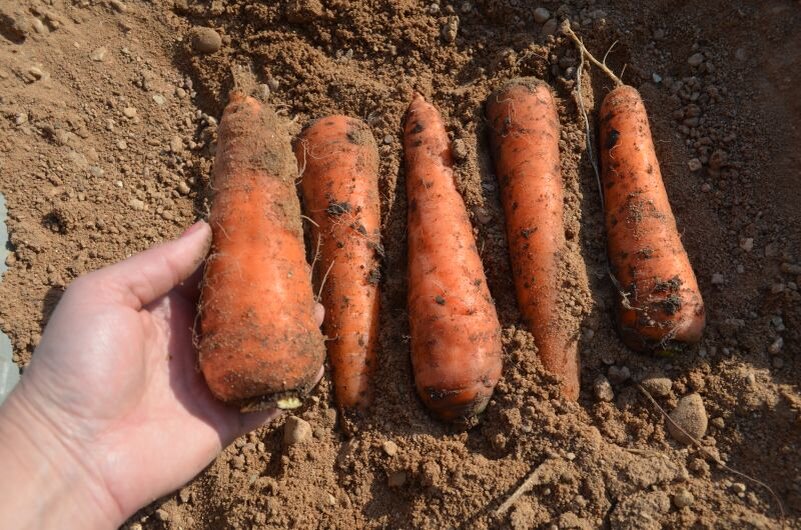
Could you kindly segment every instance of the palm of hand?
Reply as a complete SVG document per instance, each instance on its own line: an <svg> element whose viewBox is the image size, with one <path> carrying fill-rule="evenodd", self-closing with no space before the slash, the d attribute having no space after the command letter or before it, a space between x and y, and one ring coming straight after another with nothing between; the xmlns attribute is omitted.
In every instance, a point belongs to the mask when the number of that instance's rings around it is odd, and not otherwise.
<svg viewBox="0 0 801 530"><path fill-rule="evenodd" d="M81 279L67 291L51 319L30 369L23 379L24 393L39 417L61 433L68 450L101 481L122 514L129 514L160 495L180 487L211 461L220 450L240 434L252 430L278 414L273 411L245 415L214 400L197 368L192 336L195 302L190 289L173 288L149 301L141 292L158 292L159 279L150 277L154 270L136 270L129 262L143 259L146 253ZM177 271L182 266L162 257L172 285L185 278L198 266L198 260ZM188 236L148 252L153 253L182 243ZM141 278L128 277L124 284L119 284L119 274L141 274Z"/></svg>

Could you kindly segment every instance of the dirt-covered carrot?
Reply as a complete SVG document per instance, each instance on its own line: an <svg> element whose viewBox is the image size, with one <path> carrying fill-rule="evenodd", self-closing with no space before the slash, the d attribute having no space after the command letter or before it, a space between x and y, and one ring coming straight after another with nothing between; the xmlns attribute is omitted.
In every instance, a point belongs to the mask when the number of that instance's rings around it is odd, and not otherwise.
<svg viewBox="0 0 801 530"><path fill-rule="evenodd" d="M247 409L275 405L286 408L298 405L300 399L313 385L324 359L323 337L316 324L309 266L306 262L299 206L295 188L297 169L288 134L273 110L238 92L232 92L218 129L218 143L211 184L214 193L209 222L213 231L213 245L204 274L201 303L201 339L199 349L200 367L213 394L221 400Z"/></svg>
<svg viewBox="0 0 801 530"><path fill-rule="evenodd" d="M365 409L372 399L371 376L375 363L378 334L379 284L379 261L382 250L380 239L380 209L378 191L378 157L377 146L368 126L359 120L339 115L317 120L303 131L295 144L295 152L301 172L301 183L306 213L312 220L312 245L319 243L316 265L316 280L322 287L322 302L326 309L324 331L328 338L327 347L332 367L336 403L343 409Z"/></svg>
<svg viewBox="0 0 801 530"><path fill-rule="evenodd" d="M600 108L600 149L601 169L600 182L603 198L609 261L614 283L618 291L617 318L621 339L634 350L671 350L676 346L699 342L705 325L705 309L696 278L681 240L665 189L651 134L646 110L639 92L634 88L626 85L603 62L596 60L565 20L560 30L575 43L582 55L614 81L616 88L606 95Z"/></svg>
<svg viewBox="0 0 801 530"><path fill-rule="evenodd" d="M437 110L416 93L405 117L404 138L408 218L408 310L410 323L412 363L417 390L424 403L442 420L459 420L472 418L486 407L502 370L500 327L464 203L455 186L450 143L442 120Z"/></svg>
<svg viewBox="0 0 801 530"><path fill-rule="evenodd" d="M506 230L519 308L526 326L533 334L544 367L560 378L563 395L576 400L579 393L578 330L571 328L565 319L560 319L559 296L561 291L560 268L564 267L563 187L559 152L560 126L555 103L548 84L533 78L518 78L507 83L490 96L487 105L490 141L506 219Z"/></svg>
<svg viewBox="0 0 801 530"><path fill-rule="evenodd" d="M637 350L670 349L674 344L699 342L705 323L704 306L694 273L680 237L663 182L652 139L646 110L638 91L632 87L621 85L610 92L603 100L600 113L600 139L603 193L610 265L619 290L618 323L622 339L631 348Z"/></svg>

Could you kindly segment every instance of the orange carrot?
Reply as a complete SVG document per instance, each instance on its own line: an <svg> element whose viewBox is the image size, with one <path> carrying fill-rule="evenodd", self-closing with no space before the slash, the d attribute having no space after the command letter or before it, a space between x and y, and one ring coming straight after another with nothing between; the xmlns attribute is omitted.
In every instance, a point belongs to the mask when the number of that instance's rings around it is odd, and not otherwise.
<svg viewBox="0 0 801 530"><path fill-rule="evenodd" d="M324 360L324 346L322 336L315 322L310 270L305 258L299 204L295 189L296 167L288 134L273 110L238 92L232 92L218 131L219 138L212 178L213 197L209 222L213 232L213 246L206 266L202 288L201 315L202 334L199 350L200 367L211 390L218 399L245 408L259 408L265 406L293 407L313 385Z"/></svg>
<svg viewBox="0 0 801 530"><path fill-rule="evenodd" d="M359 120L340 115L327 117L314 122L303 131L295 145L295 152L301 172L304 206L313 223L312 242L319 243L316 277L322 285L322 302L326 309L324 331L329 339L328 350L333 370L333 380L337 404L343 409L365 409L372 399L371 376L375 362L378 331L379 291L379 260L382 249L380 241L380 211L378 191L378 157L377 146L368 126Z"/></svg>
<svg viewBox="0 0 801 530"><path fill-rule="evenodd" d="M500 327L464 203L455 186L450 143L442 120L437 110L416 93L406 115L404 135L408 220L408 308L410 325L412 363L417 390L424 403L439 418L453 421L473 418L486 407L501 373L501 356Z"/></svg>
<svg viewBox="0 0 801 530"><path fill-rule="evenodd" d="M490 141L506 219L506 230L518 303L525 325L533 334L540 358L546 369L560 378L563 394L570 399L577 399L579 392L578 330L570 328L560 317L559 296L561 289L559 274L565 243L563 220L563 186L560 166L559 143L559 121L554 100L547 84L534 78L518 78L507 83L490 96L487 106Z"/></svg>
<svg viewBox="0 0 801 530"><path fill-rule="evenodd" d="M618 322L621 337L628 346L636 350L669 349L674 345L699 342L705 323L705 310L696 279L680 237L663 182L652 139L646 111L638 90L621 84L604 98L601 106L600 141L605 214L610 264L619 289Z"/></svg>

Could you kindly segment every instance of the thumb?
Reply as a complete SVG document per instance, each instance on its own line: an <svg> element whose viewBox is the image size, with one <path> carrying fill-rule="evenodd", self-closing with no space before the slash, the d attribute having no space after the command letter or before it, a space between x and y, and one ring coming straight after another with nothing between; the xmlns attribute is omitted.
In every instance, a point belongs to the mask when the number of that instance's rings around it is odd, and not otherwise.
<svg viewBox="0 0 801 530"><path fill-rule="evenodd" d="M205 259L211 244L211 231L208 224L201 220L194 224L177 239L159 245L118 263L88 274L75 282L91 289L96 298L125 305L137 310L163 296L194 273Z"/></svg>

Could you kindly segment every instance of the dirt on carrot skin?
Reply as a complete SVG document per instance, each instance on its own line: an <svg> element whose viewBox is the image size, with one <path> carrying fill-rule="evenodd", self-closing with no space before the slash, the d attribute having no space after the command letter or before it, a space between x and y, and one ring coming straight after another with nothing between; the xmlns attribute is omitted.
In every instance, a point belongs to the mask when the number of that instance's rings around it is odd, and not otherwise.
<svg viewBox="0 0 801 530"><path fill-rule="evenodd" d="M660 416L631 383L654 372L672 382L657 402L670 411L684 394L699 392L711 422L702 443L733 467L765 481L780 495L791 526L801 526L801 397L799 393L801 221L798 174L801 68L801 15L790 1L678 3L665 0L526 3L509 0L368 3L352 0L117 2L20 0L0 4L0 185L7 200L13 253L0 285L0 327L13 338L16 362L27 364L53 305L72 278L174 236L205 211L216 126L236 67L252 68L269 100L295 128L329 113L344 113L366 120L380 145L383 241L382 306L376 404L347 437L334 408L328 375L299 415L312 425L310 439L285 448L281 423L241 438L189 485L141 510L125 525L130 528L406 528L671 527L779 527L779 509L765 489L716 467L699 450L672 442ZM400 119L415 88L441 109L455 144L457 185L468 207L503 330L505 372L480 425L468 431L456 431L429 418L415 394L410 368L406 303L406 197L400 145ZM545 7L553 18L569 17L592 52L600 57L616 41L607 63L643 94L669 198L708 309L708 327L700 345L670 359L643 357L624 348L613 327L615 294L607 275L602 211L574 93L578 54L566 38L544 35L554 24L534 22L535 7ZM487 148L483 103L503 81L520 76L539 76L552 86L560 110L562 172L565 183L565 227L572 270L563 272L563 320L581 325L582 393L576 404L560 400L553 378L542 371L530 334L519 326L497 186ZM212 26L222 37L222 49L209 55L192 55L188 36L192 26ZM585 106L595 111L612 84L597 70L585 69L582 85ZM537 465L542 479L499 520L491 514ZM672 498L684 488L693 494L692 504L679 510Z"/></svg>

